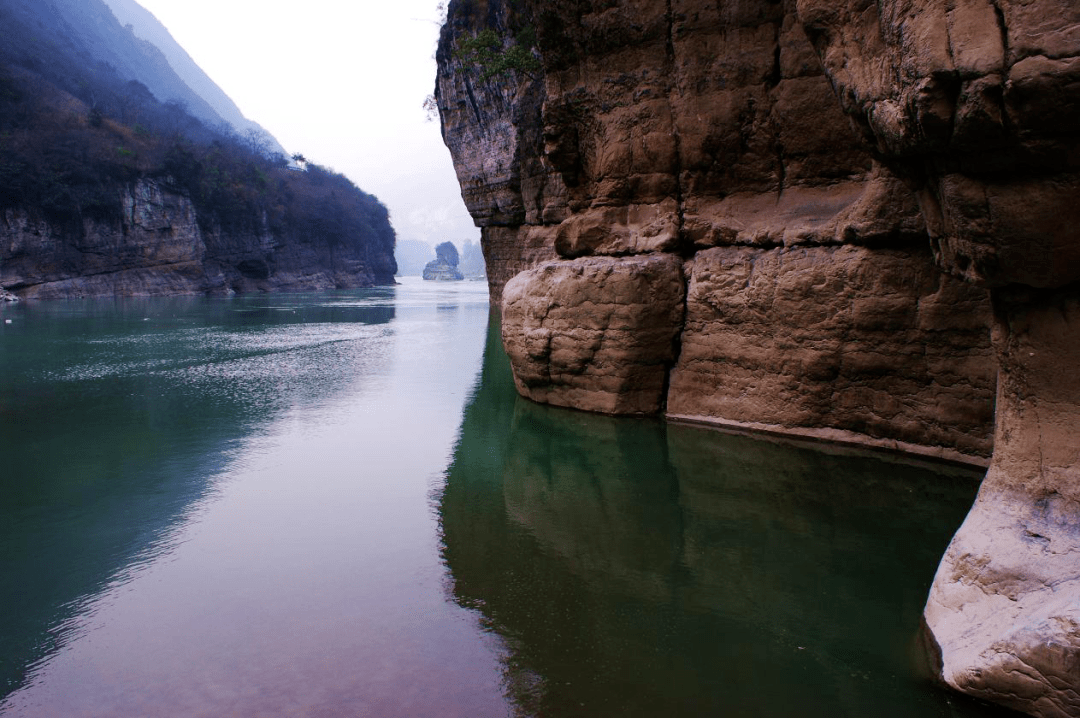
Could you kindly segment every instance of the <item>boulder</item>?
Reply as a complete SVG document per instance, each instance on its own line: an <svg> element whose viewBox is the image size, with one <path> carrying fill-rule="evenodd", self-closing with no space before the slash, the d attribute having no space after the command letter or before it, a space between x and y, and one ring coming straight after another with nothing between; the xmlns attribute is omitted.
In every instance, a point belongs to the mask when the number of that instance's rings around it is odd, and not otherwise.
<svg viewBox="0 0 1080 718"><path fill-rule="evenodd" d="M675 256L657 255L618 258L596 257L546 263L516 275L503 289L502 314L503 342L513 368L516 386L521 394L536 401L611 414L653 414L661 409L668 372L675 359L675 341L683 321L684 291L681 263Z"/></svg>

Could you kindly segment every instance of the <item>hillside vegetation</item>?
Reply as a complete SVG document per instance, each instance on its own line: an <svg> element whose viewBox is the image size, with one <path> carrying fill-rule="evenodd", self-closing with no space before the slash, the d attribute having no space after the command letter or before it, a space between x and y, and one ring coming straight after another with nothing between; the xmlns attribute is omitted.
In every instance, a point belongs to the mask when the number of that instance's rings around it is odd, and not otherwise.
<svg viewBox="0 0 1080 718"><path fill-rule="evenodd" d="M30 14L27 2L0 2L0 25L14 41L0 48L0 211L17 210L60 230L75 242L90 221L121 224L123 187L149 178L168 191L190 199L196 210L199 227L204 233L272 237L274 242L318 245L323 252L345 247L362 261L376 281L392 282L394 234L385 206L341 175L314 163L301 162L302 170L269 148L277 145L268 135L255 130L239 135L226 123L211 124L191 113L185 103L174 100L161 102L142 81L125 77L117 67L99 60L64 19L64 2L34 2L37 14ZM86 0L81 9L99 4L113 25L118 23L99 0ZM148 44L121 29L135 46Z"/></svg>

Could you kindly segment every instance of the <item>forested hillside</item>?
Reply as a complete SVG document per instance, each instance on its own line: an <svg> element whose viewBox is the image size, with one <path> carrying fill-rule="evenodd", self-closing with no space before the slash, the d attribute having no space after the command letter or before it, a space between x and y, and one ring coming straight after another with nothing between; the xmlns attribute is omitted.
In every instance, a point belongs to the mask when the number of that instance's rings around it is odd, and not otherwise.
<svg viewBox="0 0 1080 718"><path fill-rule="evenodd" d="M155 48L122 27L101 0L0 0L0 24L5 38L0 53L0 287L28 296L234 291L321 288L392 282L394 234L384 206L337 173L310 162L289 163L270 136L255 130L239 135L188 88L193 100L163 99L124 68L167 61ZM153 69L156 87L184 84L160 67ZM158 282L151 276L156 267L173 274L182 263L183 280Z"/></svg>

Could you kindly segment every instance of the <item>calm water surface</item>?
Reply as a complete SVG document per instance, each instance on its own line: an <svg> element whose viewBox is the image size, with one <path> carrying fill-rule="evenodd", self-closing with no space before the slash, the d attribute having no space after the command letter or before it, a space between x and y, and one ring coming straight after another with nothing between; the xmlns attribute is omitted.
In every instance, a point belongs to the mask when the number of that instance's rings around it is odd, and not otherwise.
<svg viewBox="0 0 1080 718"><path fill-rule="evenodd" d="M991 710L931 689L912 672L911 643L936 562L973 498L977 480L971 474L857 454L822 451L645 420L617 420L534 405L516 397L482 283L435 284L406 279L400 287L313 295L27 303L0 308L0 631L0 716L991 716Z"/></svg>

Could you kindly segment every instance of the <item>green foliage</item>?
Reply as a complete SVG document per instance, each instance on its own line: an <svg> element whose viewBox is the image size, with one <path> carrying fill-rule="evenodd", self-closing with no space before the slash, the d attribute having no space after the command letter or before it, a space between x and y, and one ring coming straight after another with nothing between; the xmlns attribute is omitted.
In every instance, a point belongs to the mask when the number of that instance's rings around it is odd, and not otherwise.
<svg viewBox="0 0 1080 718"><path fill-rule="evenodd" d="M542 65L531 49L535 46L535 34L531 28L526 28L517 33L511 41L507 42L491 28L479 31L474 37L460 40L455 54L460 60L479 69L481 79L486 80L499 76L504 77L512 77L514 73L521 73L535 80L537 75Z"/></svg>
<svg viewBox="0 0 1080 718"><path fill-rule="evenodd" d="M123 198L137 180L153 179L192 201L209 250L213 241L220 256L231 258L238 246L254 245L244 233L267 239L267 257L279 252L334 258L337 245L359 250L336 255L350 264L360 257L369 270L388 276L392 273L394 236L385 207L340 175L311 165L308 172L291 171L284 156L267 157L269 138L255 130L240 137L228 126L210 126L195 117L183 101L160 102L150 89L107 62L94 59L100 44L117 34L105 26L96 34L75 33L62 16L69 13L82 18L93 14L87 3L69 0L59 3L63 11L41 12L42 0L0 1L0 12L6 32L0 46L0 210L18 209L59 229L66 239L81 237L90 219L121 225ZM126 45L112 48L124 62L142 55ZM262 269L247 267L253 277L267 271L265 261Z"/></svg>

